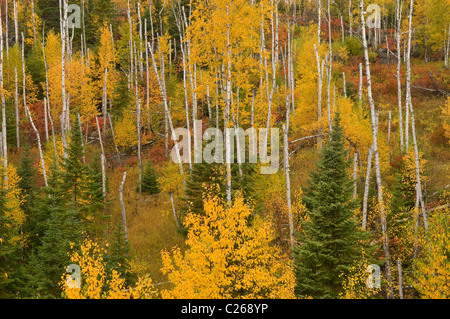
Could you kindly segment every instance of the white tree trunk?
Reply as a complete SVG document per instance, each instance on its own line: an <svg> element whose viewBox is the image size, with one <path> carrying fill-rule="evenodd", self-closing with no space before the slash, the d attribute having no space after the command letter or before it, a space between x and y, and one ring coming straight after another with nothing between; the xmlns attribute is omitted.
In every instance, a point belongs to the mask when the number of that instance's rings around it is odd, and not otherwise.
<svg viewBox="0 0 450 319"><path fill-rule="evenodd" d="M413 4L414 0L410 0L409 22L408 37L407 52L405 57L407 74L406 81L406 101L405 105L406 109L405 124L405 147L407 151L409 148L409 115L411 100L411 67L410 63L411 49L412 27L412 22Z"/></svg>
<svg viewBox="0 0 450 319"><path fill-rule="evenodd" d="M61 132L64 149L64 157L67 158L67 129L66 125L67 121L66 117L67 111L66 88L65 87L65 71L66 49L66 34L67 12L67 4L66 0L60 0L60 12L61 26L60 30L61 36L61 76L62 98L62 107L61 124L61 128L62 132Z"/></svg>
<svg viewBox="0 0 450 319"><path fill-rule="evenodd" d="M4 91L4 86L3 63L4 65L3 56L3 34L2 23L0 23L0 88L1 92L2 114L2 145L3 149L2 150L4 163L5 173L5 181L7 178L6 170L8 166L7 145L6 111L6 105ZM1 16L1 9L0 7L0 18ZM24 77L25 79L25 72Z"/></svg>
<svg viewBox="0 0 450 319"><path fill-rule="evenodd" d="M367 209L368 197L370 182L370 177L372 164L373 148L373 144L369 149L368 151L367 164L366 174L364 188L363 202L362 219L362 226L363 230L366 230L367 224Z"/></svg>
<svg viewBox="0 0 450 319"><path fill-rule="evenodd" d="M355 199L357 195L357 175L358 159L358 155L355 151L354 155L354 159L353 176L354 186L353 199Z"/></svg>
<svg viewBox="0 0 450 319"><path fill-rule="evenodd" d="M173 194L172 192L169 192L169 196L171 201L172 210L176 224L177 228L180 228L180 224L179 219L177 215L177 214L174 201Z"/></svg>
<svg viewBox="0 0 450 319"><path fill-rule="evenodd" d="M322 133L322 130L320 122L321 121L322 113L322 80L323 74L324 60L322 60L322 65L321 67L320 59L317 48L314 43L314 46L317 65L318 75L318 113L319 131L319 135L323 134ZM321 135L318 139L318 144L320 150L322 146L322 138Z"/></svg>
<svg viewBox="0 0 450 319"><path fill-rule="evenodd" d="M404 299L403 292L403 281L402 266L401 261L399 258L397 262L398 268L398 272L399 290L399 297L400 299Z"/></svg>
<svg viewBox="0 0 450 319"><path fill-rule="evenodd" d="M17 5L16 0L14 0L14 16L15 34L15 44L17 44L18 46L19 40L18 23L18 18Z"/></svg>
<svg viewBox="0 0 450 319"><path fill-rule="evenodd" d="M101 157L102 177L102 193L104 198L104 202L106 199L106 178L105 165L106 159L103 145L102 136L102 132L101 132L98 120L98 117L96 117L96 122L99 139L101 150Z"/></svg>
<svg viewBox="0 0 450 319"><path fill-rule="evenodd" d="M128 241L127 228L126 216L126 212L123 197L123 192L124 186L126 179L127 174L126 169L123 174L123 176L119 189L119 197L122 213L122 219L123 229L125 240L126 241Z"/></svg>
<svg viewBox="0 0 450 319"><path fill-rule="evenodd" d="M401 152L405 151L404 150L404 145L403 122L403 117L401 89L401 73L400 75L401 69L401 12L402 7L400 4L400 0L396 0L396 10L397 28L396 32L397 50L397 83L398 91L397 89L398 98L399 120L400 147Z"/></svg>
<svg viewBox="0 0 450 319"><path fill-rule="evenodd" d="M20 115L19 114L18 95L18 78L17 67L14 68L15 72L15 109L16 129L16 144L17 148L20 148L20 123L19 119ZM45 104L45 99L44 102Z"/></svg>
<svg viewBox="0 0 450 319"><path fill-rule="evenodd" d="M368 48L366 38L366 34L365 19L363 13L364 5L363 0L360 0L361 23L362 29L362 34L364 53L366 68L367 88L370 107L372 131L374 160L378 195L378 202L382 228L383 246L386 262L386 275L388 283L388 298L391 299L394 297L390 262L390 255L387 234L387 227L383 196L380 164L377 139L378 132L377 117L375 109L375 104L372 95L370 65L368 53Z"/></svg>
<svg viewBox="0 0 450 319"><path fill-rule="evenodd" d="M122 166L121 156L117 145L115 137L114 128L112 121L112 119L109 113L108 114L108 118L110 126L111 132L113 138L113 142L115 147L116 152L120 165Z"/></svg>
<svg viewBox="0 0 450 319"><path fill-rule="evenodd" d="M165 111L166 112L173 141L176 141L176 138L172 121L167 99L165 83L164 76L165 78L164 69L164 58L163 60L160 53L160 60L162 64L161 75L159 73L158 69L156 65L155 59L152 48L150 44L148 44L149 48L151 54L154 71L158 81L162 97L163 97L163 103ZM177 161L179 164L180 173L183 175L183 170L182 163L179 151L178 145L176 142L174 146L177 158Z"/></svg>
<svg viewBox="0 0 450 319"><path fill-rule="evenodd" d="M31 125L36 134L39 152L40 157L41 165L44 181L45 186L47 186L47 179L45 163L41 143L40 135L33 121L33 119L30 111L27 105L26 98L26 71L25 66L24 49L23 32L22 34L22 57L23 79L23 95L24 107L25 111L28 116Z"/></svg>

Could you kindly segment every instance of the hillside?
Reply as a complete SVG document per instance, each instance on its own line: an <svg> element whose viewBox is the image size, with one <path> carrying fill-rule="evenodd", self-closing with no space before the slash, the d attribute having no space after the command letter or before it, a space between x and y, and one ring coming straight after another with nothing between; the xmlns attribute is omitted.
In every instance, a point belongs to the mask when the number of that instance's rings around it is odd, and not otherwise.
<svg viewBox="0 0 450 319"><path fill-rule="evenodd" d="M0 0L0 90L2 103L0 150L0 298L134 298L282 298L338 298L413 299L450 297L446 252L449 248L450 188L450 4L430 0L362 2L245 0L186 1L114 0ZM365 282L373 266L381 269L381 284L370 287Z"/></svg>

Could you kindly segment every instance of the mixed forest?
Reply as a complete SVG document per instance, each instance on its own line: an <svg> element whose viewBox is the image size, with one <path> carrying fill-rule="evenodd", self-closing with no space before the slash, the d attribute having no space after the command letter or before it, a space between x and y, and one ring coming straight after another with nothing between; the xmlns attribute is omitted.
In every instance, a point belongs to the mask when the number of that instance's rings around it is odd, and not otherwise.
<svg viewBox="0 0 450 319"><path fill-rule="evenodd" d="M450 1L429 0L73 0L0 0L0 298L134 299L143 298L237 298L446 299L450 297ZM227 138L225 151L214 148L214 158L231 157L231 161L196 161L198 149L211 141L204 134L207 128L262 131L258 152L279 153L278 170L273 174L260 174L267 161L251 162L249 152L239 153L239 138L232 145ZM180 127L188 132L181 151ZM243 140L245 150L251 148L250 137ZM266 132L277 127L279 136ZM179 161L187 155L192 161Z"/></svg>

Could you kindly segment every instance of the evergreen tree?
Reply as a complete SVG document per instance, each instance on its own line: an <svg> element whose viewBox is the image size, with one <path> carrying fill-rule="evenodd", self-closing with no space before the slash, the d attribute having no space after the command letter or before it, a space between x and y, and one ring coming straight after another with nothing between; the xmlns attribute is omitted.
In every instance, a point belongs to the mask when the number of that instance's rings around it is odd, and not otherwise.
<svg viewBox="0 0 450 319"><path fill-rule="evenodd" d="M212 163L210 164L203 162L201 163L194 163L186 181L185 199L187 203L186 207L192 212L200 214L204 214L203 203L203 195L206 189L207 190L215 193L210 195L215 195L222 200L225 198L226 184L225 185L224 164Z"/></svg>
<svg viewBox="0 0 450 319"><path fill-rule="evenodd" d="M47 222L48 226L43 238L42 243L31 257L30 265L30 280L31 290L33 295L41 298L57 298L61 297L61 291L59 284L62 275L69 264L70 264L69 255L70 250L73 249L72 244L74 242L76 248L82 239L81 223L77 216L76 211L72 209L65 209L61 207L53 207L50 217Z"/></svg>
<svg viewBox="0 0 450 319"><path fill-rule="evenodd" d="M224 164L218 163L203 163L194 163L186 182L186 199L188 203L187 207L193 212L203 214L203 197L205 190L208 190L210 195L216 196L223 201L226 197L226 168ZM231 187L232 200L238 192L242 193L245 203L253 199L256 211L261 207L255 202L257 199L257 195L254 191L253 185L255 170L254 164L248 163L248 159L242 163L240 171L237 161L237 152L235 148L234 154L235 160L230 164L232 180Z"/></svg>
<svg viewBox="0 0 450 319"><path fill-rule="evenodd" d="M108 242L109 243L107 253L104 257L107 267L108 273L110 273L112 269L116 270L121 276L121 277L126 279L129 284L131 279L130 273L128 272L129 268L129 243L126 241L121 220L118 220L115 226L111 237Z"/></svg>
<svg viewBox="0 0 450 319"><path fill-rule="evenodd" d="M352 199L353 183L348 174L347 170L351 164L346 159L346 153L339 113L336 113L333 123L333 130L331 134L331 141L323 147L316 170L310 174L309 186L305 190L304 202L307 208L307 218L301 224L301 231L297 235L297 239L300 243L295 250L296 296L310 296L314 298L337 298L339 293L342 289L342 279L341 275L346 273L362 255L363 245L362 241L366 235L361 231L353 216L358 203Z"/></svg>
<svg viewBox="0 0 450 319"><path fill-rule="evenodd" d="M144 170L142 177L142 192L146 193L151 195L160 193L159 184L157 179L158 177L154 168L150 162L148 162ZM138 191L139 186L137 184L136 190Z"/></svg>
<svg viewBox="0 0 450 319"><path fill-rule="evenodd" d="M43 188L36 208L34 212L37 221L35 230L38 241L37 246L33 251L28 266L28 282L25 294L29 296L45 298L56 298L60 297L61 290L58 284L69 262L69 252L71 248L71 243L78 244L82 238L82 224L74 207L70 205L67 205L68 199L65 195L66 190L61 186L60 173L53 165L52 171L48 180L48 186Z"/></svg>
<svg viewBox="0 0 450 319"><path fill-rule="evenodd" d="M100 209L104 204L101 184L101 170L98 163L91 167L84 163L82 159L85 154L80 127L78 121L75 120L70 132L70 141L67 150L67 158L62 158L58 174L60 183L61 193L68 208L74 210L77 214L78 218L82 221L87 232L91 235L97 234L100 231L98 221L100 214Z"/></svg>
<svg viewBox="0 0 450 319"><path fill-rule="evenodd" d="M93 158L92 163L88 167L88 176L89 180L88 187L88 193L91 197L92 209L97 211L103 208L107 204L105 196L103 194L103 182L102 173L100 153L96 153L96 154ZM108 176L106 176L106 184L105 186L106 190L106 194L108 194L109 190Z"/></svg>
<svg viewBox="0 0 450 319"><path fill-rule="evenodd" d="M35 214L36 196L36 188L35 190L36 181L35 177L36 169L33 165L34 158L32 157L29 144L25 144L23 148L23 152L21 156L19 164L17 168L17 173L20 178L18 185L20 190L23 201L21 204L21 208L25 215L25 221L23 225L23 232L28 236L28 244L26 250L29 251L36 247L39 239L36 235L39 231L38 223L45 221L43 220L39 221L39 215Z"/></svg>

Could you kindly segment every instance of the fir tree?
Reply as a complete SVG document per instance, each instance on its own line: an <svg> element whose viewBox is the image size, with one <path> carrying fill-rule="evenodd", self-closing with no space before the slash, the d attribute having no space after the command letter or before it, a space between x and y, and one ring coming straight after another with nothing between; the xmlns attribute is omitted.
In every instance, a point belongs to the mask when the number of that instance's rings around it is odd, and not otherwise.
<svg viewBox="0 0 450 319"><path fill-rule="evenodd" d="M102 175L101 160L98 152L94 157L91 164L88 167L88 176L89 180L88 187L88 193L91 199L92 207L95 210L99 210L103 208L107 204L105 196L103 194L103 184ZM106 176L106 184L105 186L106 190L106 194L108 194L109 190L108 176Z"/></svg>
<svg viewBox="0 0 450 319"><path fill-rule="evenodd" d="M142 192L146 193L151 195L160 193L159 184L157 179L158 177L154 168L150 162L146 164L142 177ZM138 186L137 184L136 190L138 191Z"/></svg>
<svg viewBox="0 0 450 319"><path fill-rule="evenodd" d="M296 296L309 296L315 298L337 298L339 293L342 289L342 279L341 275L346 273L362 255L363 246L362 241L365 236L353 217L357 204L352 198L353 186L352 181L348 175L347 170L351 164L346 159L342 129L339 114L337 112L333 122L333 130L331 134L331 141L323 147L316 170L310 174L309 186L305 191L304 202L307 208L307 218L301 224L302 231L297 235L297 239L300 243L295 250Z"/></svg>
<svg viewBox="0 0 450 319"><path fill-rule="evenodd" d="M129 243L126 241L124 233L122 223L119 219L115 226L111 237L109 241L107 253L104 259L106 261L108 273L111 273L112 269L116 270L121 276L121 277L126 279L129 284L131 277L129 271Z"/></svg>
<svg viewBox="0 0 450 319"><path fill-rule="evenodd" d="M203 195L206 190L212 192L222 200L224 199L226 190L225 181L224 168L223 164L212 163L210 164L204 162L200 163L195 163L192 165L192 169L186 181L186 188L185 192L187 205L185 206L192 212L200 214L204 214L203 203Z"/></svg>
<svg viewBox="0 0 450 319"><path fill-rule="evenodd" d="M60 177L60 173L53 165L47 187L42 188L37 207L33 213L36 217L36 227L37 247L33 250L28 267L28 282L25 295L44 298L59 298L61 291L58 284L69 262L69 253L72 242L76 245L82 240L82 224L75 209L71 205L67 205L68 198L64 196L66 191L61 186Z"/></svg>

